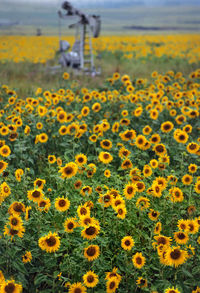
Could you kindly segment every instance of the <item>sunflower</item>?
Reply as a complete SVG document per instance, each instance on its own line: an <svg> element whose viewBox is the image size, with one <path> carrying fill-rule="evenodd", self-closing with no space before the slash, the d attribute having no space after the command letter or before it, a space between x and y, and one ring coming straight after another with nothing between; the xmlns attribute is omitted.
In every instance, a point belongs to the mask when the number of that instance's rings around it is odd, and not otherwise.
<svg viewBox="0 0 200 293"><path fill-rule="evenodd" d="M22 219L21 219L19 215L11 215L9 218L9 224L12 229L20 229L23 225Z"/></svg>
<svg viewBox="0 0 200 293"><path fill-rule="evenodd" d="M191 174L196 173L197 169L198 168L196 164L190 164L188 167L188 169L189 173L193 173Z"/></svg>
<svg viewBox="0 0 200 293"><path fill-rule="evenodd" d="M143 288L147 287L147 280L142 277L139 277L136 281L136 283L139 288Z"/></svg>
<svg viewBox="0 0 200 293"><path fill-rule="evenodd" d="M90 208L85 205L79 205L77 211L79 217L81 218L83 216L87 216L85 215L90 216Z"/></svg>
<svg viewBox="0 0 200 293"><path fill-rule="evenodd" d="M82 185L82 181L81 180L77 180L74 184L74 188L76 189L80 189Z"/></svg>
<svg viewBox="0 0 200 293"><path fill-rule="evenodd" d="M117 278L115 277L113 277L109 279L108 280L106 284L106 292L109 293L114 293L118 287L119 286L119 282Z"/></svg>
<svg viewBox="0 0 200 293"><path fill-rule="evenodd" d="M176 290L173 286L172 288L168 288L164 290L166 291L163 293L181 293L177 288Z"/></svg>
<svg viewBox="0 0 200 293"><path fill-rule="evenodd" d="M190 234L194 234L198 233L199 229L199 225L197 221L193 220L187 220L187 227L186 232L188 232Z"/></svg>
<svg viewBox="0 0 200 293"><path fill-rule="evenodd" d="M159 212L152 209L151 208L149 214L148 212L148 217L153 221L157 221L160 214Z"/></svg>
<svg viewBox="0 0 200 293"><path fill-rule="evenodd" d="M132 140L136 137L136 131L132 129L133 130L127 130L122 133L119 134L119 135L123 141L127 141Z"/></svg>
<svg viewBox="0 0 200 293"><path fill-rule="evenodd" d="M142 254L142 253L137 252L137 253L133 255L132 260L134 267L139 268L137 269L141 269L144 265L146 261L146 259Z"/></svg>
<svg viewBox="0 0 200 293"><path fill-rule="evenodd" d="M16 284L14 280L6 280L8 281L4 281L1 286L0 289L0 293L21 293L22 291L22 285L17 283Z"/></svg>
<svg viewBox="0 0 200 293"><path fill-rule="evenodd" d="M58 250L60 246L60 238L57 233L55 233L49 232L48 235L42 237L38 240L38 244L41 249L46 251L46 252L50 253L54 252Z"/></svg>
<svg viewBox="0 0 200 293"><path fill-rule="evenodd" d="M129 184L125 185L125 187L123 191L124 194L126 198L130 200L131 199L134 197L138 189L137 188L136 184L128 183Z"/></svg>
<svg viewBox="0 0 200 293"><path fill-rule="evenodd" d="M115 209L115 210L117 213L117 217L121 219L125 219L127 212L126 208L124 204L120 204L122 205L118 205Z"/></svg>
<svg viewBox="0 0 200 293"><path fill-rule="evenodd" d="M121 168L124 170L131 169L133 167L132 163L130 159L126 159L122 161L124 162L121 163Z"/></svg>
<svg viewBox="0 0 200 293"><path fill-rule="evenodd" d="M94 103L92 106L92 110L97 113L98 112L101 110L101 104L99 103Z"/></svg>
<svg viewBox="0 0 200 293"><path fill-rule="evenodd" d="M36 188L43 189L44 185L46 182L46 180L45 179L37 178L34 182L34 187Z"/></svg>
<svg viewBox="0 0 200 293"><path fill-rule="evenodd" d="M91 224L89 225L82 230L81 235L84 238L90 240L95 239L98 234L100 230L100 227L99 226L94 224Z"/></svg>
<svg viewBox="0 0 200 293"><path fill-rule="evenodd" d="M153 149L156 153L158 156L162 156L167 152L166 148L164 144L155 144L153 148Z"/></svg>
<svg viewBox="0 0 200 293"><path fill-rule="evenodd" d="M129 150L124 147L120 148L120 149L118 154L120 158L128 157L131 153Z"/></svg>
<svg viewBox="0 0 200 293"><path fill-rule="evenodd" d="M82 166L87 163L87 156L83 154L79 154L75 156L75 162L78 166Z"/></svg>
<svg viewBox="0 0 200 293"><path fill-rule="evenodd" d="M61 177L64 178L70 178L76 175L76 174L78 170L78 168L77 164L74 163L74 162L70 162L68 163L63 167L60 168L59 172L62 173Z"/></svg>
<svg viewBox="0 0 200 293"><path fill-rule="evenodd" d="M76 223L76 218L67 218L64 223L63 226L64 224L64 228L67 233L72 233L75 227L76 228L78 225L77 221Z"/></svg>
<svg viewBox="0 0 200 293"><path fill-rule="evenodd" d="M85 196L86 195L90 195L92 192L92 188L89 186L83 186L80 192L81 195Z"/></svg>
<svg viewBox="0 0 200 293"><path fill-rule="evenodd" d="M108 191L104 194L100 194L100 198L99 196L98 202L104 205L104 207L110 207L108 206L112 205L113 198L112 193L111 195L109 191Z"/></svg>
<svg viewBox="0 0 200 293"><path fill-rule="evenodd" d="M48 135L45 133L41 133L40 135L39 133L38 139L40 143L46 143L48 140Z"/></svg>
<svg viewBox="0 0 200 293"><path fill-rule="evenodd" d="M11 194L11 190L9 186L6 182L3 182L0 186L0 194L4 195L3 196L3 197L7 197Z"/></svg>
<svg viewBox="0 0 200 293"><path fill-rule="evenodd" d="M150 205L150 202L148 198L144 197L140 197L137 199L136 206L137 208L141 210L148 209Z"/></svg>
<svg viewBox="0 0 200 293"><path fill-rule="evenodd" d="M192 154L196 154L197 153L199 149L199 145L197 143L193 142L192 142L188 144L186 148L188 152ZM1 150L0 148L0 152L1 154Z"/></svg>
<svg viewBox="0 0 200 293"><path fill-rule="evenodd" d="M175 140L179 143L185 144L188 140L189 137L187 133L186 132L179 129L176 129L174 132L173 136Z"/></svg>
<svg viewBox="0 0 200 293"><path fill-rule="evenodd" d="M66 121L67 117L67 113L66 112L61 110L61 112L60 110L57 114L57 121L61 123L67 122Z"/></svg>
<svg viewBox="0 0 200 293"><path fill-rule="evenodd" d="M156 134L156 133L152 135L150 139L150 142L154 144L158 144L161 140L160 136L158 135L160 134Z"/></svg>
<svg viewBox="0 0 200 293"><path fill-rule="evenodd" d="M89 245L88 247L84 248L84 256L88 261L92 261L98 258L100 254L100 249L98 245Z"/></svg>
<svg viewBox="0 0 200 293"><path fill-rule="evenodd" d="M191 175L187 174L186 174L182 177L182 181L184 185L190 185L192 183L193 179L193 177Z"/></svg>
<svg viewBox="0 0 200 293"><path fill-rule="evenodd" d="M86 287L91 288L95 287L98 283L99 282L98 275L93 272L95 271L88 271L87 273L83 275L83 281Z"/></svg>
<svg viewBox="0 0 200 293"><path fill-rule="evenodd" d="M62 197L59 197L55 199L55 206L56 210L61 211L59 212L63 212L69 209L70 205L70 201L66 198Z"/></svg>
<svg viewBox="0 0 200 293"><path fill-rule="evenodd" d="M8 157L10 155L11 151L9 147L10 146L4 145L0 148L0 155L3 157Z"/></svg>
<svg viewBox="0 0 200 293"><path fill-rule="evenodd" d="M101 162L105 164L109 164L113 159L113 157L110 153L106 152L100 152L99 157L98 157Z"/></svg>
<svg viewBox="0 0 200 293"><path fill-rule="evenodd" d="M153 246L156 247L154 246L159 246L161 244L166 246L170 246L171 241L172 241L171 237L169 237L159 234L158 236L154 236L154 238L156 241L157 242L153 242Z"/></svg>
<svg viewBox="0 0 200 293"><path fill-rule="evenodd" d="M197 181L195 185L195 188L194 189L196 193L200 194L200 181Z"/></svg>
<svg viewBox="0 0 200 293"><path fill-rule="evenodd" d="M136 183L135 182L136 185L138 190L137 191L141 193L145 190L146 186L145 188L145 185L143 181L138 181L138 179ZM132 176L132 181L136 181L133 177Z"/></svg>
<svg viewBox="0 0 200 293"><path fill-rule="evenodd" d="M20 226L17 230L16 228L14 229L10 227L8 229L8 227L6 224L4 227L4 235L12 236L11 237L12 240L13 238L13 237L17 235L18 237L23 238L23 237L25 230L23 226Z"/></svg>
<svg viewBox="0 0 200 293"><path fill-rule="evenodd" d="M74 283L70 285L69 289L69 293L86 293L86 289L85 286L83 286L81 282L77 282L79 283Z"/></svg>
<svg viewBox="0 0 200 293"><path fill-rule="evenodd" d="M98 137L96 137L98 136L94 134L90 136L89 139L91 142L96 142Z"/></svg>
<svg viewBox="0 0 200 293"><path fill-rule="evenodd" d="M172 187L174 188L170 189L171 197L172 198L170 198L172 202L182 202L184 199L183 193L181 189L177 187Z"/></svg>
<svg viewBox="0 0 200 293"><path fill-rule="evenodd" d="M142 135L138 135L135 140L135 143L138 148L142 150L144 150L146 142L147 142L146 137Z"/></svg>
<svg viewBox="0 0 200 293"><path fill-rule="evenodd" d="M10 206L8 210L8 213L12 215L19 215L23 212L25 212L25 205L23 203L19 202L13 202Z"/></svg>
<svg viewBox="0 0 200 293"><path fill-rule="evenodd" d="M154 234L160 234L161 230L162 230L162 226L161 222L157 222L154 228Z"/></svg>
<svg viewBox="0 0 200 293"><path fill-rule="evenodd" d="M56 158L55 155L49 155L48 157L48 161L50 164L54 164L56 162Z"/></svg>
<svg viewBox="0 0 200 293"><path fill-rule="evenodd" d="M148 165L144 165L143 169L143 173L144 177L150 177L152 174L152 170L150 166Z"/></svg>
<svg viewBox="0 0 200 293"><path fill-rule="evenodd" d="M168 247L166 251L166 260L168 264L168 265L177 267L178 266L182 264L187 260L188 256L188 255L187 251L183 250L182 250L178 247Z"/></svg>
<svg viewBox="0 0 200 293"><path fill-rule="evenodd" d="M143 129L142 131L144 135L149 135L151 133L152 129L149 125L146 125Z"/></svg>
<svg viewBox="0 0 200 293"><path fill-rule="evenodd" d="M28 199L34 201L34 202L38 202L41 198L43 198L44 195L41 189L36 189L28 191L27 195Z"/></svg>
<svg viewBox="0 0 200 293"><path fill-rule="evenodd" d="M174 238L177 244L186 244L188 242L189 238L187 233L182 231L179 231L174 233Z"/></svg>
<svg viewBox="0 0 200 293"><path fill-rule="evenodd" d="M165 133L167 133L171 131L174 127L173 123L169 121L165 121L167 122L163 122L161 125L161 131Z"/></svg>
<svg viewBox="0 0 200 293"><path fill-rule="evenodd" d="M108 150L112 148L112 142L110 140L106 139L104 141L103 139L100 143L101 147L104 149Z"/></svg>
<svg viewBox="0 0 200 293"><path fill-rule="evenodd" d="M132 237L130 236L125 236L121 241L121 247L125 250L131 250L134 245L134 241Z"/></svg>
<svg viewBox="0 0 200 293"><path fill-rule="evenodd" d="M49 212L48 211L51 205L51 202L49 198L41 198L38 202L38 209L41 211Z"/></svg>
<svg viewBox="0 0 200 293"><path fill-rule="evenodd" d="M32 258L32 255L30 251L26 251L26 252L22 257L23 264L24 263L26 263L31 262Z"/></svg>
<svg viewBox="0 0 200 293"><path fill-rule="evenodd" d="M115 133L119 131L119 123L117 122L115 122L112 127L112 132Z"/></svg>
<svg viewBox="0 0 200 293"><path fill-rule="evenodd" d="M62 125L59 130L59 134L63 136L67 134L68 130L67 126L63 125Z"/></svg>
<svg viewBox="0 0 200 293"><path fill-rule="evenodd" d="M110 170L106 169L104 172L104 176L108 178L110 178L111 174Z"/></svg>
<svg viewBox="0 0 200 293"><path fill-rule="evenodd" d="M4 169L5 171L6 169L8 165L9 164L4 161L2 159L0 162L0 174L3 173Z"/></svg>

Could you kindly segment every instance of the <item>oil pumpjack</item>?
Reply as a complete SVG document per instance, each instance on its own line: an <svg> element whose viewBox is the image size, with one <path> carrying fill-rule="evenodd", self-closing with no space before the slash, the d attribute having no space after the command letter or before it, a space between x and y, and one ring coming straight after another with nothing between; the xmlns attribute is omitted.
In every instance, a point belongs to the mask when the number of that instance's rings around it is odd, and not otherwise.
<svg viewBox="0 0 200 293"><path fill-rule="evenodd" d="M62 19L67 19L70 17L76 16L80 19L76 23L69 25L69 28L75 28L76 32L75 33L75 41L72 47L71 51L69 51L70 47L69 43L65 40L61 40L61 34L59 30L60 42L60 57L59 62L63 68L67 66L79 69L89 74L94 75L100 74L96 70L94 64L94 58L92 44L92 38L96 38L99 36L101 27L101 21L100 16L96 15L86 15L81 11L76 9L72 6L70 2L66 1L62 5L62 9L66 11L65 13L58 11L59 20Z"/></svg>

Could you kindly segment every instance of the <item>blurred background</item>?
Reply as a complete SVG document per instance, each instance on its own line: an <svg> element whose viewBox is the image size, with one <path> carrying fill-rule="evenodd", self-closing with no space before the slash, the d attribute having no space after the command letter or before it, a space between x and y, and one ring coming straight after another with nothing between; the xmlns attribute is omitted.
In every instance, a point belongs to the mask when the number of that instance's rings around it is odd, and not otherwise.
<svg viewBox="0 0 200 293"><path fill-rule="evenodd" d="M93 13L101 15L102 21L102 35L124 34L129 35L129 34L164 33L176 33L185 32L190 33L192 32L199 33L200 29L200 0L71 0L70 2L77 8L82 10L86 13ZM62 1L58 0L0 0L0 35L35 35L39 34L46 35L58 35L58 18L57 11L61 8ZM67 22L63 20L63 29L62 33L65 35L73 34L73 31L68 29Z"/></svg>

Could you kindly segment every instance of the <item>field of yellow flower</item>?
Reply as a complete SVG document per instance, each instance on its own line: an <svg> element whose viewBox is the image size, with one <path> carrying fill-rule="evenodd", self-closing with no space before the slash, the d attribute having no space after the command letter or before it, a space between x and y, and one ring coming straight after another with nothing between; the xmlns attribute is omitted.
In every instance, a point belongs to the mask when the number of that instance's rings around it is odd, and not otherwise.
<svg viewBox="0 0 200 293"><path fill-rule="evenodd" d="M161 58L163 57L168 58L182 58L188 60L189 63L194 63L200 61L200 35L178 35L158 36L160 35L152 36L140 36L142 35L134 36L104 36L93 40L94 49L98 54L106 51L114 53L118 52L124 59L129 59ZM13 61L17 63L26 61L36 63L46 63L48 59L53 59L58 48L59 42L59 38L55 36L42 36L38 37L30 36L0 36L0 62ZM69 36L62 38L68 41L72 46L74 38L75 37Z"/></svg>
<svg viewBox="0 0 200 293"><path fill-rule="evenodd" d="M63 87L45 89L39 88L23 100L15 90L4 84L0 89L0 293L38 292L43 293L62 292L77 293L94 292L121 293L136 292L165 293L200 293L200 285L200 125L199 120L200 98L200 69L196 69L188 77L179 72L169 71L162 75L154 71L148 79L132 78L127 74L121 75L117 72L105 80L104 89L80 87L79 82L72 80L67 72L60 77L63 81ZM200 53L195 43L200 40L196 35L192 44L187 37L180 39L180 46L174 51L173 36L151 49L155 38L132 38L132 44L121 43L118 39L108 46L110 51L116 48L124 54L136 54L136 56L146 56L154 50L154 54L184 55L191 62L200 58ZM53 42L46 38L44 44L49 44L43 55L26 50L26 38L13 37L13 47L1 57L2 62L9 58L17 62L27 59L33 62L42 62L53 57L57 41ZM33 43L37 41L43 42L44 38L32 38ZM1 43L1 51L6 47L7 40ZM16 50L21 49L20 41L24 46L16 58ZM148 44L146 48L141 49L142 44ZM136 50L131 53L133 44Z"/></svg>

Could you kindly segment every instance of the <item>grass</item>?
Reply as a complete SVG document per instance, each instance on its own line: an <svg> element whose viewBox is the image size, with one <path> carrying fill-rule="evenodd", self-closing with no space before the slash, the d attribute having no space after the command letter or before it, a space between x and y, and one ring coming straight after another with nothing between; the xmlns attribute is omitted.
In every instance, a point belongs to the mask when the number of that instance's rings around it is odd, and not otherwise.
<svg viewBox="0 0 200 293"><path fill-rule="evenodd" d="M186 60L180 59L173 59L157 58L141 60L121 60L117 54L104 53L101 60L96 60L96 67L101 66L101 75L94 77L75 72L67 68L54 72L49 68L57 64L57 60L51 60L46 65L38 64L33 64L26 62L17 64L10 62L4 64L0 64L0 76L1 84L6 84L13 88L15 88L20 96L24 98L33 93L34 93L38 86L44 89L48 89L53 87L57 88L61 86L62 73L66 71L70 73L72 79L77 80L81 86L93 88L106 86L104 84L105 78L112 76L113 72L119 71L122 74L128 74L132 77L139 78L149 78L152 71L156 70L160 73L163 74L169 70L180 71L185 75L187 75L192 71L200 67L200 62L196 64L189 64Z"/></svg>

